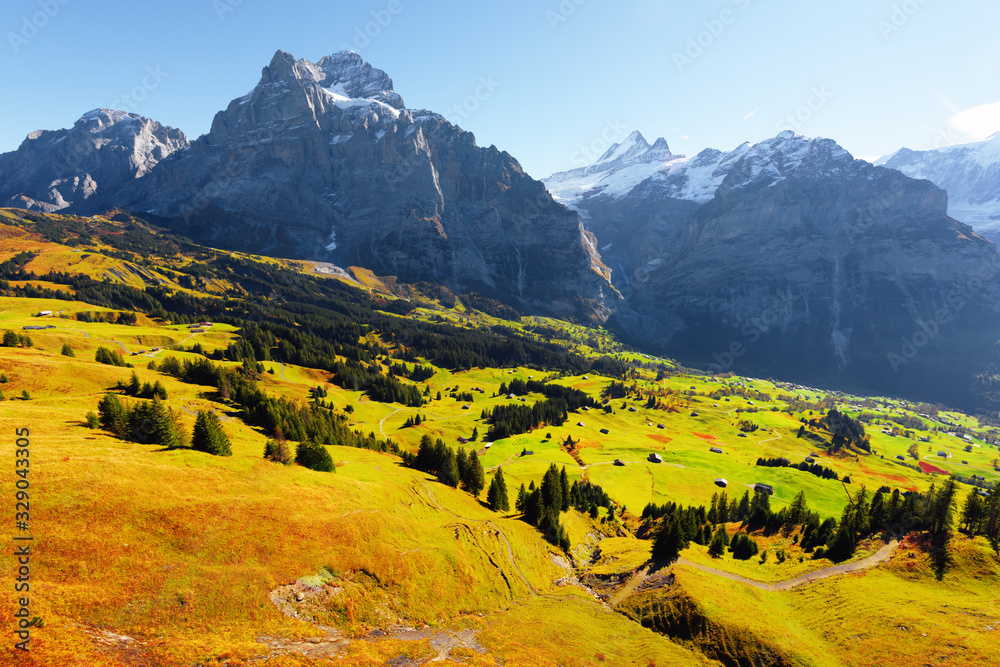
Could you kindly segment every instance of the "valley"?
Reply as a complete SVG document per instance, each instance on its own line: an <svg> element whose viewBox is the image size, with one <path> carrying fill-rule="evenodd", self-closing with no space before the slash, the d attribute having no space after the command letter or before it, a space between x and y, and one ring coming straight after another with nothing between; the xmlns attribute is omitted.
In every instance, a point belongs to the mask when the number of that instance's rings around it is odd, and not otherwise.
<svg viewBox="0 0 1000 667"><path fill-rule="evenodd" d="M0 349L0 421L8 434L25 427L31 432L31 532L37 553L32 572L32 653L15 664L105 665L426 664L436 658L475 665L707 664L869 665L906 641L900 665L989 663L1000 616L995 591L1000 565L982 515L976 531L966 522L969 499L998 481L1000 424L987 418L901 398L858 395L773 379L707 372L631 349L606 328L508 311L489 301L384 277L357 267L321 273L308 263L205 248L122 211L91 217L2 209L0 213L0 330L15 333ZM161 403L181 435L173 446L138 441L87 420L109 394L131 406ZM436 441L477 458L484 476L478 492L421 469L422 442ZM530 408L561 397L582 403L562 418L490 441L498 409ZM541 488L553 468L573 491L551 524L526 520L532 501L518 509L519 488ZM824 555L837 541L814 543L821 524L855 521L859 502L884 530L857 529L851 554L837 563ZM331 473L266 459L265 448L287 435L290 450L300 450L297 431L330 455ZM960 480L948 502L949 564L937 570L931 520L949 474ZM190 439L199 413L215 413L231 446L231 457L195 450ZM748 535L760 551L751 558L709 554L720 527L726 537ZM659 556L660 537L684 521L679 559ZM492 510L488 487L503 473L509 508ZM893 490L916 503L895 524L888 516ZM129 389L133 373L139 385L160 383L166 398L143 398ZM127 367L97 362L101 348L118 352ZM2 591L3 609L15 609L14 592ZM839 424L861 425L864 437L855 438ZM14 570L12 552L2 552L2 570ZM3 521L15 526L13 503Z"/></svg>

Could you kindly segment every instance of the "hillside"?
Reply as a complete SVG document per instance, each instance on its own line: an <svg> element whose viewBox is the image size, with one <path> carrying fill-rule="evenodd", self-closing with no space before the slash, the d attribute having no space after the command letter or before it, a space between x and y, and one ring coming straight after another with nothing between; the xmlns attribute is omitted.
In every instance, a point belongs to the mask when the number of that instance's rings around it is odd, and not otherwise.
<svg viewBox="0 0 1000 667"><path fill-rule="evenodd" d="M0 349L2 428L30 432L30 524L18 533L13 504L5 511L12 534L32 535L31 660L5 646L4 659L39 665L423 664L437 658L474 665L873 664L906 637L901 664L969 664L987 660L1000 609L992 592L1000 573L986 515L970 527L965 509L981 490L986 514L998 479L997 421L887 397L856 396L779 381L692 371L672 361L630 351L605 330L509 312L487 298L347 269L207 249L118 211L90 218L2 209L0 213L0 330L12 332ZM131 407L161 405L182 437L170 447L86 422L110 394ZM478 492L446 482L447 455L428 473L422 442L438 441L475 459L486 474ZM293 455L308 440L331 457L335 472L268 461L264 446L284 436ZM233 455L216 456L191 448L197 414L216 414ZM752 538L760 554L742 561L735 550L712 558L705 534ZM552 469L572 486L563 508L546 514ZM658 551L672 529L688 539L672 566ZM950 526L934 524L949 479L956 481ZM837 538L818 534L850 523L854 549L837 557ZM494 512L489 490L502 470L510 507ZM159 384L166 397L154 401L129 388L134 372L139 386ZM949 535L950 566L938 568L934 540ZM7 587L0 600L9 619L20 605ZM122 367L96 361L101 349L121 354ZM859 500L885 511L865 510L865 527L855 522ZM13 550L4 550L0 570L15 572ZM807 575L827 578L785 589L782 584ZM517 508L520 486L541 490Z"/></svg>

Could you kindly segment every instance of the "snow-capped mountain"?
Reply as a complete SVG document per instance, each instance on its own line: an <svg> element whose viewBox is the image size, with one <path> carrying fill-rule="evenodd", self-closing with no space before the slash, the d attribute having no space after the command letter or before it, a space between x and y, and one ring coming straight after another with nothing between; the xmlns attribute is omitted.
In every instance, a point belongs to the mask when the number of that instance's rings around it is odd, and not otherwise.
<svg viewBox="0 0 1000 667"><path fill-rule="evenodd" d="M929 180L946 191L949 197L948 211L951 216L972 226L977 232L995 241L1000 241L1000 132L984 141L951 146L925 151L916 151L904 148L875 162L875 164L898 170L913 178Z"/></svg>
<svg viewBox="0 0 1000 667"><path fill-rule="evenodd" d="M622 199L642 184L654 189L663 197L703 204L711 200L722 183L739 162L742 171L740 178L745 186L760 179L769 180L771 184L784 178L785 173L798 167L812 156L832 158L850 155L830 139L804 140L789 130L771 139L752 146L746 142L729 153L709 148L692 158L671 154L665 139L660 138L651 147L639 132L633 132L624 143L613 145L604 156L591 165L553 174L543 181L556 200L587 214L589 200L597 198Z"/></svg>
<svg viewBox="0 0 1000 667"><path fill-rule="evenodd" d="M116 190L125 182L144 176L161 160L176 151L186 148L189 143L183 132L135 114L107 109L96 109L85 114L69 129L31 132L16 151L0 155L0 204L49 212L61 210L86 201L105 189Z"/></svg>
<svg viewBox="0 0 1000 667"><path fill-rule="evenodd" d="M718 369L774 373L811 382L851 383L878 392L933 395L968 402L971 375L985 363L975 351L1000 329L1000 277L996 247L947 215L947 194L932 184L857 160L831 139L808 138L786 132L754 145L744 144L731 151L706 150L691 158L661 155L646 161L638 150L612 167L605 158L588 167L554 175L545 181L558 198L580 210L628 307L619 309L612 322L637 341ZM977 274L985 276L985 288L968 296L949 324L929 329L939 309L954 301L952 290ZM927 330L933 330L927 354L913 355L900 342Z"/></svg>

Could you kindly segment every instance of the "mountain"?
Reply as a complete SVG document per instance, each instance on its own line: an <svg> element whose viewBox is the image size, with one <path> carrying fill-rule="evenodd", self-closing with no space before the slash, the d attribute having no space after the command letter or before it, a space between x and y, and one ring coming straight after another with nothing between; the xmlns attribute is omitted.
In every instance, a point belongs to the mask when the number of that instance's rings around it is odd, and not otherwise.
<svg viewBox="0 0 1000 667"><path fill-rule="evenodd" d="M1000 132L984 141L924 151L915 151L904 148L893 154L880 159L875 164L900 171L910 177L929 180L947 192L949 198L948 211L951 216L968 224L985 237L1000 242Z"/></svg>
<svg viewBox="0 0 1000 667"><path fill-rule="evenodd" d="M635 342L713 367L716 371L746 371L962 404L973 402L975 378L992 362L1000 324L1000 258L994 245L947 215L947 194L932 184L856 159L830 139L809 139L787 132L755 145L744 144L729 152L705 150L693 158L642 159L648 152L634 155L616 168L558 173L545 181L557 198L580 209L626 302L611 322Z"/></svg>
<svg viewBox="0 0 1000 667"><path fill-rule="evenodd" d="M189 143L183 132L135 114L105 109L96 109L84 115L70 129L31 132L16 151L0 155L0 205L50 212L66 209L74 206L85 207L89 200L106 202L105 190L117 191L127 182L144 176L161 160L173 153L188 147Z"/></svg>
<svg viewBox="0 0 1000 667"><path fill-rule="evenodd" d="M541 183L527 176L514 158L494 147L478 148L473 135L429 111L407 109L386 73L374 68L353 52L342 52L313 63L278 51L263 72L258 86L217 114L208 133L118 193L116 204L158 216L174 229L211 245L296 258L360 265L407 282L430 281L444 284L459 292L475 291L520 307L563 316L604 319L620 297L610 286L608 274L578 216L553 201Z"/></svg>

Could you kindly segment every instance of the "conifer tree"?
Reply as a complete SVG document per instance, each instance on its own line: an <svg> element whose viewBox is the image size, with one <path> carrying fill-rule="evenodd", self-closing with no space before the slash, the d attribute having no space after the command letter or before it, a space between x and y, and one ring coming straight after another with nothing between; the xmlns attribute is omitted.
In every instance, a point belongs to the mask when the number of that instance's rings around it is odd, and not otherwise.
<svg viewBox="0 0 1000 667"><path fill-rule="evenodd" d="M502 470L502 468L498 467L489 487L487 500L492 510L498 512L502 511L504 512L509 511L509 504L507 490Z"/></svg>

